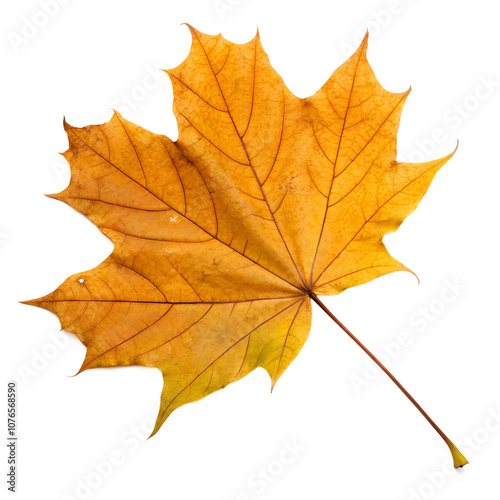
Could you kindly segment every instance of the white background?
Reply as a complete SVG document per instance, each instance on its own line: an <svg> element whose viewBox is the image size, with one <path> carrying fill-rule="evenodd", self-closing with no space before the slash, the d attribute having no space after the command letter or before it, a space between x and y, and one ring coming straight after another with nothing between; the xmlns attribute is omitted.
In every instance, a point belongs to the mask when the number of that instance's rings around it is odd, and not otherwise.
<svg viewBox="0 0 500 500"><path fill-rule="evenodd" d="M490 0L308 1L221 0L218 12L212 0L72 0L58 1L47 16L38 0L3 1L1 9L0 257L2 402L5 406L6 380L19 381L19 469L17 498L27 500L171 498L177 500L304 499L391 500L499 498L500 432L499 240L500 40L498 4ZM42 194L59 192L69 183L69 167L58 154L67 148L62 115L75 127L108 121L113 106L125 117L155 132L177 138L170 81L157 70L177 66L189 52L190 34L182 22L242 44L253 37L257 26L272 64L295 94L302 98L315 92L356 47L367 26L371 33L368 57L382 85L398 93L412 86L398 137L398 160L430 159L449 153L460 139L457 155L439 172L423 202L396 233L384 239L391 253L419 275L421 284L409 273L396 273L324 300L331 310L377 354L392 350L387 365L471 461L463 470L448 472L449 452L439 436L387 378L369 370L365 354L316 307L309 341L271 394L269 377L262 369L208 398L175 411L154 439L146 440L159 403L161 376L157 370L137 367L91 370L73 378L84 357L84 348L74 336L62 332L56 315L17 302L51 293L68 275L97 266L112 250L111 244L82 214ZM112 470L97 472L95 465L109 459L119 457ZM283 454L285 441L300 448L295 457ZM409 344L399 348L393 343L406 331ZM6 447L1 447L1 471L6 471ZM255 479L265 469L271 481ZM8 485L2 480L2 496Z"/></svg>

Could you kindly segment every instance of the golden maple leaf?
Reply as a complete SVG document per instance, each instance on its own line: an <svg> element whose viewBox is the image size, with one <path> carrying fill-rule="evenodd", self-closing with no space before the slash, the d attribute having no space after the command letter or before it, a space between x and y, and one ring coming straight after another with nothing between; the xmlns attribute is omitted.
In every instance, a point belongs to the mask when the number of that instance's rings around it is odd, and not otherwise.
<svg viewBox="0 0 500 500"><path fill-rule="evenodd" d="M158 368L163 374L164 382L159 413L153 435L176 408L201 398L241 378L259 366L265 368L274 384L301 350L311 327L311 298L327 311L317 295L332 295L394 271L408 270L388 253L381 239L396 229L417 206L440 167L453 155L425 163L396 162L396 134L407 93L391 93L381 88L366 59L367 37L356 51L313 96L301 100L292 94L271 66L257 36L247 44L237 45L217 36L208 36L190 27L193 40L188 58L176 68L168 71L174 88L174 110L179 126L179 139L174 142L125 120L117 112L106 124L76 128L65 123L70 145L64 156L72 166L70 187L53 196L86 215L114 244L114 252L96 268L70 277L52 294L27 302L58 314L63 329L75 334L88 349L80 372L91 368L136 365Z"/></svg>

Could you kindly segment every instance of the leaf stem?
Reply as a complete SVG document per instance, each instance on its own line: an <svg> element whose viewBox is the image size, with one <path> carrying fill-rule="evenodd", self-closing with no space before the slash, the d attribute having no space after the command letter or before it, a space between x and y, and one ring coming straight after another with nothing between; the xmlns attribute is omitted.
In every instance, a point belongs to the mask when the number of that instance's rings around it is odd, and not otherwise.
<svg viewBox="0 0 500 500"><path fill-rule="evenodd" d="M310 296L329 317L361 348L394 383L413 404L420 412L443 439L449 448L453 458L454 466L456 468L462 467L468 463L467 459L464 456L445 434L394 376L392 374L361 341L340 322L320 300L315 293L311 292Z"/></svg>

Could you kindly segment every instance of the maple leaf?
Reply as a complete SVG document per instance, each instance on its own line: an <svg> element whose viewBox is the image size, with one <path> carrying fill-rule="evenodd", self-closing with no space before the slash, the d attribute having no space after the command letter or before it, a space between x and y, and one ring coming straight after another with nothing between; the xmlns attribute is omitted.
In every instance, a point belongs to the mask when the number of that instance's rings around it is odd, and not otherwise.
<svg viewBox="0 0 500 500"><path fill-rule="evenodd" d="M116 112L106 124L77 128L64 123L70 147L63 155L71 165L71 184L62 192L50 197L61 200L87 216L115 244L113 253L94 269L71 276L52 294L27 302L58 314L63 329L75 334L88 349L80 372L91 368L137 365L159 368L164 379L160 408L153 435L176 408L197 400L241 378L259 366L269 373L273 386L299 352L308 337L313 299L372 356L325 307L317 295L331 295L395 271L408 270L388 253L381 238L396 229L417 206L440 167L453 155L425 163L401 163L396 161L396 136L403 105L409 92L391 93L381 88L366 59L367 39L313 96L301 100L292 94L271 66L258 37L240 46L217 36L205 35L190 27L193 39L189 57L175 69L167 71L172 81L179 137L176 142L126 121ZM457 466L467 461L426 415L451 448Z"/></svg>

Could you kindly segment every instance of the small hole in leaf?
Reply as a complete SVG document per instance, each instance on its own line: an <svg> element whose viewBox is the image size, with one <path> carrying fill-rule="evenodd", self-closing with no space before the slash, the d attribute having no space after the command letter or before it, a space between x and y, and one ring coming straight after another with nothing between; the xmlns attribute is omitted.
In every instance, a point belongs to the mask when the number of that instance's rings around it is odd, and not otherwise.
<svg viewBox="0 0 500 500"><path fill-rule="evenodd" d="M82 278L81 277L78 281L80 282L78 283L84 283L85 280Z"/></svg>

